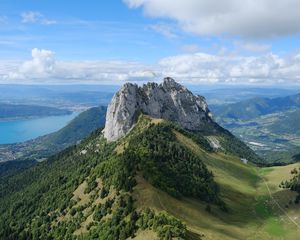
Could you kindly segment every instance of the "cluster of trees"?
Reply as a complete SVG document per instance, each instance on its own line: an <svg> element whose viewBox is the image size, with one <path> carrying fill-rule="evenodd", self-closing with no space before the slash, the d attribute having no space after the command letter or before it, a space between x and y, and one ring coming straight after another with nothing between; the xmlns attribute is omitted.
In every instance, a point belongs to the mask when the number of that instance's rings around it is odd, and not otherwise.
<svg viewBox="0 0 300 240"><path fill-rule="evenodd" d="M143 175L150 183L176 197L187 196L195 197L207 202L220 204L222 207L226 207L219 197L219 187L214 181L212 172L209 171L206 166L198 156L192 153L189 149L178 142L170 124L166 123L157 125L152 124L147 130L143 131L143 133L132 139L129 146L135 146L127 149L125 155L134 156L134 159L137 161L136 165L143 174Z"/></svg>
<svg viewBox="0 0 300 240"><path fill-rule="evenodd" d="M139 216L139 220L138 218L137 225L143 230L148 229L152 229L158 233L158 235L161 239L165 239L167 240L175 238L180 239L185 239L187 231L186 227L182 222L166 213L167 212L161 212L157 214L152 210L148 208L147 207Z"/></svg>
<svg viewBox="0 0 300 240"><path fill-rule="evenodd" d="M95 208L93 216L93 220L98 221L100 221L103 217L112 212L112 210L111 208L114 201L112 199L108 199L104 204L100 204Z"/></svg>
<svg viewBox="0 0 300 240"><path fill-rule="evenodd" d="M89 193L96 188L98 184L97 185L96 178L94 175L93 177L88 179L87 182L87 186L85 190L84 191L85 194L88 194Z"/></svg>
<svg viewBox="0 0 300 240"><path fill-rule="evenodd" d="M158 235L159 239L165 240L178 239L186 239L187 235L186 225L185 225L180 221L164 212L156 213L152 210L148 208L137 212L134 208L130 208L128 204L125 204L123 207L119 206L116 211L112 214L111 218L107 218L106 220L97 219L98 222L93 222L88 226L89 230L90 230L88 234L81 235L78 239L102 239L104 240L109 239L113 240L117 239L122 240L128 239L130 237L135 237L138 229L145 230L147 229L155 231Z"/></svg>
<svg viewBox="0 0 300 240"><path fill-rule="evenodd" d="M291 171L292 178L290 179L292 180L281 182L279 186L283 188L287 188L298 193L298 195L295 200L296 205L297 204L300 203L300 168L298 169L296 168Z"/></svg>

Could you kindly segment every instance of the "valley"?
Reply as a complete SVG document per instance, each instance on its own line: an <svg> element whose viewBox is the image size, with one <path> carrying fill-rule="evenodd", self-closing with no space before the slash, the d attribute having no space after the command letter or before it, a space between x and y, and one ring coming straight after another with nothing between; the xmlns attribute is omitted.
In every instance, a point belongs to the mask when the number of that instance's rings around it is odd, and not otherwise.
<svg viewBox="0 0 300 240"><path fill-rule="evenodd" d="M300 115L299 104L299 95L292 95L292 96L270 99L251 99L228 105L221 106L217 109L215 109L215 118L217 122L232 132L236 136L246 143L269 163L282 163L295 162L299 160L298 156L300 144L299 129L299 119Z"/></svg>

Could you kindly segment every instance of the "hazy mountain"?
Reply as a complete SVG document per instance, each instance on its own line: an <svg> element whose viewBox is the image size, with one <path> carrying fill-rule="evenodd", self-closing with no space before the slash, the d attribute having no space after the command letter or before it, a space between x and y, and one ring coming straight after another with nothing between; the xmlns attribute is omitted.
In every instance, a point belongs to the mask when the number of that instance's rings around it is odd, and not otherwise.
<svg viewBox="0 0 300 240"><path fill-rule="evenodd" d="M111 99L112 95L118 88L117 86L101 85L20 85L0 84L0 102L5 103L36 105L50 106L54 107L58 106L70 109L93 107L100 105L107 105Z"/></svg>
<svg viewBox="0 0 300 240"><path fill-rule="evenodd" d="M235 135L245 142L269 163L285 163L298 161L298 158L295 158L296 153L300 146L300 125L299 121L300 115L300 94L276 98L257 98L228 105L220 106L214 109L214 119L220 124L231 131Z"/></svg>
<svg viewBox="0 0 300 240"><path fill-rule="evenodd" d="M269 131L278 134L299 134L300 136L300 107L299 109L295 109L287 111L282 111L278 117L278 118L271 122L269 126L268 127Z"/></svg>
<svg viewBox="0 0 300 240"><path fill-rule="evenodd" d="M273 98L255 98L223 106L217 107L214 112L216 119L220 122L224 122L227 118L232 119L248 120L264 115L277 112L285 111L294 108L300 108L300 94L285 97Z"/></svg>
<svg viewBox="0 0 300 240"><path fill-rule="evenodd" d="M67 110L44 106L32 105L22 105L10 104L0 103L0 118L1 120L6 119L29 118L36 117L55 116L62 115L71 114L71 112Z"/></svg>

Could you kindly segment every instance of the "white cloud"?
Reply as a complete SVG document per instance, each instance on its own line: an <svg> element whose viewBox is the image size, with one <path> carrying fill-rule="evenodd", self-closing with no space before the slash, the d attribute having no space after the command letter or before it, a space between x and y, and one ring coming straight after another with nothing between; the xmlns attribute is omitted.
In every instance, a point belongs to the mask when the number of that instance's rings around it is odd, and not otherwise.
<svg viewBox="0 0 300 240"><path fill-rule="evenodd" d="M202 35L226 35L239 36L247 38L267 38L300 34L300 13L299 15L300 4L300 0L209 0L123 0L131 8L136 8L143 7L145 14L153 17L166 18L174 20L186 31Z"/></svg>
<svg viewBox="0 0 300 240"><path fill-rule="evenodd" d="M19 70L21 74L27 75L28 74L34 77L35 75L47 77L48 75L52 74L55 69L55 61L54 54L52 51L34 48L32 51L32 60L28 61L25 62L21 65Z"/></svg>
<svg viewBox="0 0 300 240"><path fill-rule="evenodd" d="M250 84L300 84L300 54L296 54L282 57L272 53L265 53L258 56L249 56L208 54L199 52L195 53L190 53L167 57L160 60L157 64L151 65L147 65L136 62L124 61L60 61L55 58L55 54L52 51L40 49L32 49L32 59L24 62L4 62L0 63L0 83L86 83L121 84L127 81L157 81L164 77L168 76L172 77L181 82L198 83L217 83Z"/></svg>
<svg viewBox="0 0 300 240"><path fill-rule="evenodd" d="M46 25L50 25L58 23L54 20L51 20L47 19L44 15L39 12L35 11L27 11L29 12L25 12L21 13L22 23L36 23Z"/></svg>
<svg viewBox="0 0 300 240"><path fill-rule="evenodd" d="M184 80L196 83L233 83L246 84L251 83L274 84L278 83L295 84L300 84L300 59L296 57L283 58L271 53L264 54L259 56L243 57L245 56L233 56L229 55L225 56L200 53L196 53L194 54L187 54L169 57L163 59L159 62L163 76L170 76L180 80Z"/></svg>
<svg viewBox="0 0 300 240"><path fill-rule="evenodd" d="M6 64L0 68L0 82L5 83L98 83L115 83L127 81L146 81L155 79L155 74L151 67L136 62L114 61L56 61L54 52L47 50L34 48L32 51L32 59L21 63L11 63L11 65Z"/></svg>

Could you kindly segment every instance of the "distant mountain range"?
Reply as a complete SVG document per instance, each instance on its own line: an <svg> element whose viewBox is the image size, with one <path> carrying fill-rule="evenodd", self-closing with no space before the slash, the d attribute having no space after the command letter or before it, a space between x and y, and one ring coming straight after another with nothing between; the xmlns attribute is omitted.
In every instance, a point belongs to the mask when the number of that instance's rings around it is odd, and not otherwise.
<svg viewBox="0 0 300 240"><path fill-rule="evenodd" d="M231 104L216 107L214 110L214 116L217 122L232 132L241 139L246 142L249 146L266 159L267 162L275 162L279 163L300 161L298 157L296 157L300 147L300 94L276 98L255 98Z"/></svg>
<svg viewBox="0 0 300 240"><path fill-rule="evenodd" d="M59 106L70 109L84 107L84 108L97 106L100 105L107 105L111 99L114 92L119 88L115 86L103 85L58 85L18 85L0 84L0 102L5 103L21 104L32 105L54 106Z"/></svg>
<svg viewBox="0 0 300 240"><path fill-rule="evenodd" d="M289 110L295 108L300 108L300 93L292 96L273 98L254 98L235 103L222 106L215 107L213 110L215 116L218 122L226 121L227 118L232 119L244 120L248 120L268 114L278 112Z"/></svg>
<svg viewBox="0 0 300 240"><path fill-rule="evenodd" d="M68 110L60 109L54 107L42 106L34 105L30 105L12 104L0 103L0 120L12 119L25 118L44 117L47 116L56 116L70 114L72 113Z"/></svg>

